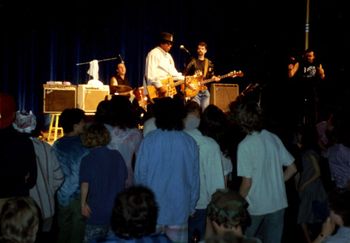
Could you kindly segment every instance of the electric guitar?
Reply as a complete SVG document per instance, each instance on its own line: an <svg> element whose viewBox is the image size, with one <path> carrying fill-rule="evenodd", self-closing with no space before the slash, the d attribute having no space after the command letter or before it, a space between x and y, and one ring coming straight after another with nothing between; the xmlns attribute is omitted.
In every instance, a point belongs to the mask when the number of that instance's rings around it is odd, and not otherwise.
<svg viewBox="0 0 350 243"><path fill-rule="evenodd" d="M204 85L211 82L217 82L224 78L230 77L232 78L239 77L243 77L244 75L242 71L232 71L224 75L218 76L208 79L203 79L203 77L194 75L195 76L188 76L186 82L185 92L185 96L191 98L197 95L199 91L203 91L207 89L208 88Z"/></svg>
<svg viewBox="0 0 350 243"><path fill-rule="evenodd" d="M151 85L149 85L146 87L148 92L148 96L152 102L154 98L167 97L172 97L176 94L177 94L176 86L180 85L185 83L185 80L181 80L174 82L173 78L172 77L168 77L168 78L161 80L161 82L166 89L166 93L164 95L160 94L155 86Z"/></svg>

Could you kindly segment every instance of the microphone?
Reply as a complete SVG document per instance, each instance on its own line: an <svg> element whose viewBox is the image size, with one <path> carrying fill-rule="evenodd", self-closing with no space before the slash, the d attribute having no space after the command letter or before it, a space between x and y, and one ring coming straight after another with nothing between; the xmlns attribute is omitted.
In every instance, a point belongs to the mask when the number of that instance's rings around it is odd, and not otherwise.
<svg viewBox="0 0 350 243"><path fill-rule="evenodd" d="M191 54L188 49L186 49L184 45L180 45L180 49L185 51L186 52L190 55L191 55Z"/></svg>

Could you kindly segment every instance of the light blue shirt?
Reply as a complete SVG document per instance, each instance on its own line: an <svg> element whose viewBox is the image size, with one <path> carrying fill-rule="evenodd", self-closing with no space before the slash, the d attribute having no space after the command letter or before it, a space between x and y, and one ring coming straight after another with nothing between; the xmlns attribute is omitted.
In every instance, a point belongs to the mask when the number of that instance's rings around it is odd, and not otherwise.
<svg viewBox="0 0 350 243"><path fill-rule="evenodd" d="M350 227L340 227L335 235L331 236L324 241L324 243L349 243L350 241Z"/></svg>
<svg viewBox="0 0 350 243"><path fill-rule="evenodd" d="M155 194L159 208L158 225L178 225L187 224L188 216L195 211L195 207L199 196L199 151L195 140L183 131L169 131L158 129L149 133L142 141L139 149L135 167L135 184L141 184L150 188Z"/></svg>

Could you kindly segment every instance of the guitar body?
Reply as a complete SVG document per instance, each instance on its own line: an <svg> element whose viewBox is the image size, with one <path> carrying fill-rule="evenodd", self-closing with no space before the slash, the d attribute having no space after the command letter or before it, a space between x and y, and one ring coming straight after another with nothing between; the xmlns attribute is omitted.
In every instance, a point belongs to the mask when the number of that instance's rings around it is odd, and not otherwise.
<svg viewBox="0 0 350 243"><path fill-rule="evenodd" d="M201 83L203 80L202 76L190 76L188 77L187 78L187 84L185 88L185 96L191 98L195 96L200 92L198 91L203 91L207 89L207 87Z"/></svg>
<svg viewBox="0 0 350 243"><path fill-rule="evenodd" d="M185 96L191 98L195 96L201 91L203 91L207 89L206 85L205 84L212 82L217 82L224 78L229 77L233 78L236 77L243 77L243 75L244 75L242 71L233 71L231 72L217 77L204 80L202 76L188 76L187 78L185 90Z"/></svg>
<svg viewBox="0 0 350 243"><path fill-rule="evenodd" d="M165 95L161 95L158 91L156 87L152 85L148 85L147 87L148 95L149 93L149 97L152 101L154 98L169 97L173 97L177 92L175 85L176 86L174 82L172 77L170 77L161 81L163 85L166 89L166 91Z"/></svg>

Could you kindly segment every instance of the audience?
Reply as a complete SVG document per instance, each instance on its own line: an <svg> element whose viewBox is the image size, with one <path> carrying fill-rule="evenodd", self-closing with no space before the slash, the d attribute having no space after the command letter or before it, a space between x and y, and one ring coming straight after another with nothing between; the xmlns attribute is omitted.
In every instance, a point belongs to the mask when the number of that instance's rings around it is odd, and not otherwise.
<svg viewBox="0 0 350 243"><path fill-rule="evenodd" d="M143 186L133 186L128 188L117 196L114 206L111 221L111 226L112 232L110 232L109 236L100 240L93 241L90 243L115 243L119 242L132 243L142 242L155 243L170 243L171 241L163 234L156 233L156 227L159 209L155 199L155 196L151 190Z"/></svg>
<svg viewBox="0 0 350 243"><path fill-rule="evenodd" d="M86 219L86 223L84 239L84 243L88 243L90 240L105 236L108 232L110 219L112 212L113 204L117 194L125 188L125 182L127 178L127 169L124 160L118 151L107 148L107 145L110 141L110 136L108 131L104 125L100 123L92 123L81 136L83 145L90 148L89 154L82 158L80 168L81 202L81 213Z"/></svg>
<svg viewBox="0 0 350 243"><path fill-rule="evenodd" d="M16 103L14 97L8 94L2 93L0 91L0 211L3 203L10 197L29 196L29 190L34 187L37 179L37 170L35 153L32 141L26 136L20 133L13 128L12 124L15 119L16 109Z"/></svg>
<svg viewBox="0 0 350 243"><path fill-rule="evenodd" d="M211 200L207 208L207 220L206 241L213 242L213 235L221 236L224 238L228 237L230 233L233 234L229 237L233 240L234 238L238 242L251 242L260 243L261 241L256 238L250 238L245 236L244 233L245 228L249 225L250 221L250 216L247 210L248 204L246 200L237 192L232 190L226 189L224 190L218 190L212 195Z"/></svg>
<svg viewBox="0 0 350 243"><path fill-rule="evenodd" d="M329 203L330 215L323 224L321 232L313 242L314 243L345 243L350 242L350 191L348 190L336 190L329 194Z"/></svg>
<svg viewBox="0 0 350 243"><path fill-rule="evenodd" d="M199 170L199 151L198 146L193 138L183 131L184 126L183 121L186 115L184 104L180 99L173 99L169 97L165 97L157 100L154 106L155 123L158 128L145 136L139 148L135 167L135 183L149 187L155 194L158 205L159 205L158 230L166 233L172 241L183 242L188 242L188 217L193 214L198 200L200 187Z"/></svg>
<svg viewBox="0 0 350 243"><path fill-rule="evenodd" d="M237 123L246 134L243 140L238 144L237 155L237 174L243 178L240 187L239 192L249 203L248 211L251 215L252 221L246 232L247 236L251 236L258 237L265 242L270 242L277 243L281 242L283 231L284 215L285 209L288 205L285 185L285 181L289 180L297 171L294 162L294 158L288 151L279 137L275 134L263 128L264 126L263 112L259 104L253 101L242 99L230 104L230 109Z"/></svg>
<svg viewBox="0 0 350 243"><path fill-rule="evenodd" d="M85 224L81 211L79 175L81 160L88 152L88 148L84 147L79 136L82 134L85 124L85 115L84 111L78 108L70 108L63 111L60 116L60 123L65 135L54 142L53 148L62 169L65 178L63 183L57 193L57 199L58 203L57 212L57 224L58 228L57 243L81 243L83 240Z"/></svg>
<svg viewBox="0 0 350 243"><path fill-rule="evenodd" d="M39 227L39 211L37 206L35 202L32 198L28 197L14 197L6 201L0 214L0 227L1 231L0 240L1 243L33 243L36 241L36 237Z"/></svg>
<svg viewBox="0 0 350 243"><path fill-rule="evenodd" d="M204 135L197 129L200 121L201 107L196 101L189 101L186 105L187 115L185 119L185 132L191 136L196 142L199 148L199 166L200 188L199 198L196 205L194 214L189 219L189 240L195 237L196 230L198 233L200 239L204 239L206 219L206 209L209 203L211 195L218 189L222 189L225 188L224 173L222 162L220 147L214 139Z"/></svg>
<svg viewBox="0 0 350 243"><path fill-rule="evenodd" d="M35 186L30 189L30 196L35 200L41 211L42 223L41 227L39 231L38 238L42 238L49 237L53 222L53 218L55 214L55 193L63 182L64 178L60 165L54 153L50 144L37 138L36 136L37 130L36 116L30 111L29 113L17 111L15 120L13 126L17 131L27 135L31 139L34 146L36 156L37 168L37 180Z"/></svg>

